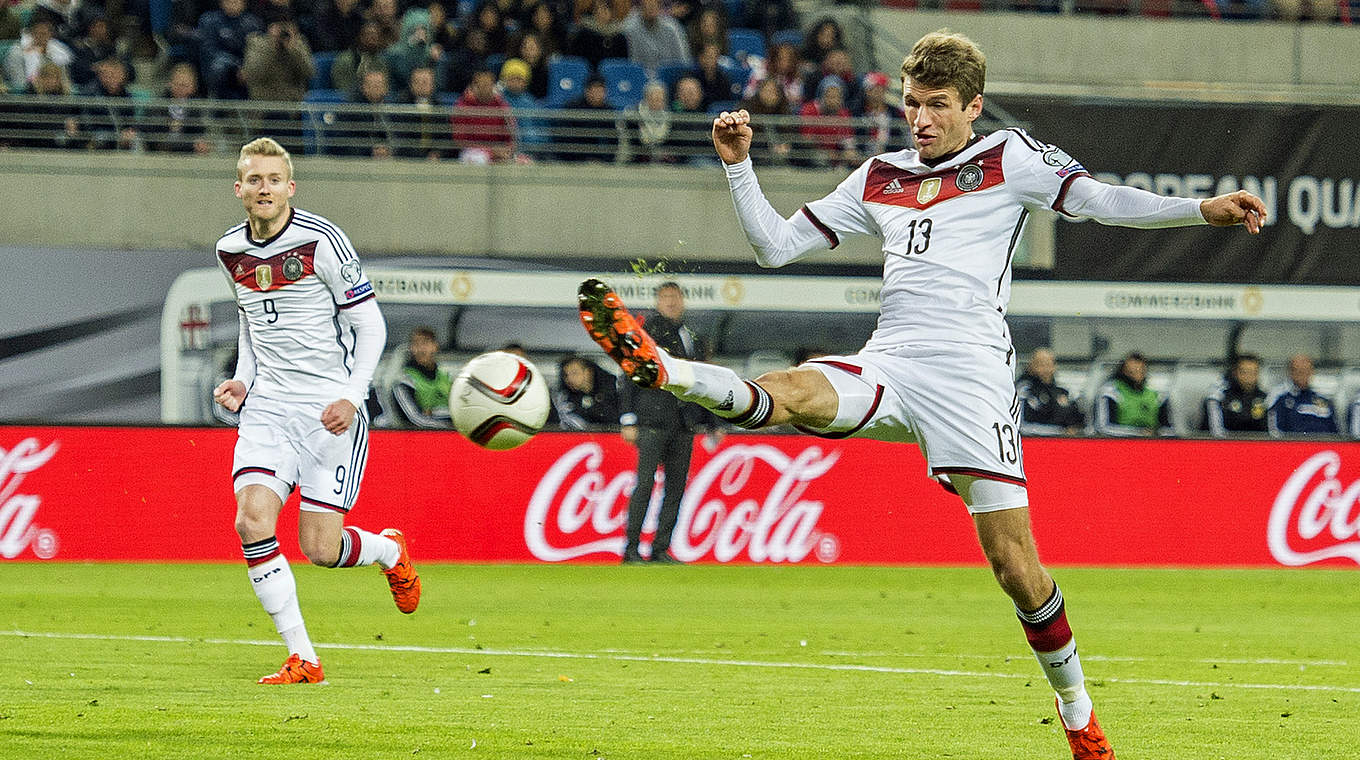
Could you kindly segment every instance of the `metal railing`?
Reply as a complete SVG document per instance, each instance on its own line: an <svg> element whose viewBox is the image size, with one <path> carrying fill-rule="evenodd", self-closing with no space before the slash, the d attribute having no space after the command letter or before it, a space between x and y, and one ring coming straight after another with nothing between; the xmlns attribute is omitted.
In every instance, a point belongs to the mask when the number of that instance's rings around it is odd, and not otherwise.
<svg viewBox="0 0 1360 760"><path fill-rule="evenodd" d="M716 161L710 136L712 114L674 113L650 116L631 110L510 109L322 102L276 102L0 95L0 149L110 150L230 155L244 142L259 136L272 136L296 154L407 160L461 160L471 162L582 161L676 165L707 164ZM781 115L756 115L752 155L759 163L814 168L833 166L852 167L869 155L909 146L905 123L899 118L805 118ZM983 116L977 131L987 133L1000 125L994 114Z"/></svg>

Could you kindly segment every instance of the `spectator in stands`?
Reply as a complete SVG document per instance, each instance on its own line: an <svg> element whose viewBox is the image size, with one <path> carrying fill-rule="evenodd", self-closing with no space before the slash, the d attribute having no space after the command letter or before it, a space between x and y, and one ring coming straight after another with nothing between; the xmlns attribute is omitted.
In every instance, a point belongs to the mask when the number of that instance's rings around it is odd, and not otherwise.
<svg viewBox="0 0 1360 760"><path fill-rule="evenodd" d="M796 113L802 106L805 99L801 61L797 48L790 43L778 43L771 49L763 73L758 66L752 69L752 79L748 82L746 94L748 98L754 94L756 85L765 78L773 79L781 88L791 113Z"/></svg>
<svg viewBox="0 0 1360 760"><path fill-rule="evenodd" d="M424 6L430 15L430 28L432 33L431 44L439 44L447 55L458 45L459 29L455 20L449 17L447 8L443 0L428 0Z"/></svg>
<svg viewBox="0 0 1360 760"><path fill-rule="evenodd" d="M331 87L351 95L357 92L361 72L366 71L388 71L388 63L383 55L382 32L380 25L370 21L365 21L360 29L355 45L337 55L331 69Z"/></svg>
<svg viewBox="0 0 1360 760"><path fill-rule="evenodd" d="M220 9L206 12L199 20L197 34L200 52L200 66L205 92L209 97L220 99L240 99L246 97L247 91L241 69L243 65L247 39L253 35L266 30L263 22L256 16L246 10L245 0L220 0Z"/></svg>
<svg viewBox="0 0 1360 760"><path fill-rule="evenodd" d="M122 59L116 56L111 56L95 64L95 77L83 94L104 99L107 103L88 107L84 110L85 129L92 136L92 147L98 149L141 150L142 142L137 126L136 105L128 88L128 66Z"/></svg>
<svg viewBox="0 0 1360 760"><path fill-rule="evenodd" d="M1203 405L1203 419L1200 428L1219 438L1238 432L1267 433L1267 396L1259 386L1260 358L1253 354L1240 354L1233 360L1222 381L1205 399Z"/></svg>
<svg viewBox="0 0 1360 760"><path fill-rule="evenodd" d="M396 416L407 425L420 428L448 428L452 426L448 407L452 380L449 374L439 366L436 359L439 348L434 331L430 327L418 326L411 331L408 341L408 358L402 369L402 377L392 389Z"/></svg>
<svg viewBox="0 0 1360 760"><path fill-rule="evenodd" d="M312 18L312 22L306 30L311 49L316 52L327 51L337 52L353 48L358 39L359 32L364 22L359 0L323 0L321 11Z"/></svg>
<svg viewBox="0 0 1360 760"><path fill-rule="evenodd" d="M393 141L392 128L387 111L381 107L387 102L390 89L388 77L384 72L376 70L363 72L354 103L368 107L360 110L335 112L335 125L330 129L333 147L329 152L335 155L358 156L385 159L393 156Z"/></svg>
<svg viewBox="0 0 1360 760"><path fill-rule="evenodd" d="M302 102L315 69L310 50L296 23L287 18L277 18L269 23L266 31L252 36L247 40L241 72L251 100L266 101Z"/></svg>
<svg viewBox="0 0 1360 760"><path fill-rule="evenodd" d="M732 80L719 64L720 48L711 42L702 47L696 60L696 66L691 73L699 81L703 94L703 104L706 108L714 103L735 100Z"/></svg>
<svg viewBox="0 0 1360 760"><path fill-rule="evenodd" d="M21 36L18 43L10 47L4 62L4 80L11 91L21 92L32 82L44 61L51 61L61 67L65 75L69 77L74 55L68 46L54 37L54 27L49 19L34 16Z"/></svg>
<svg viewBox="0 0 1360 760"><path fill-rule="evenodd" d="M567 53L583 58L589 62L592 68L598 67L599 62L605 58L619 58L628 57L629 52L628 41L622 30L622 23L614 13L610 0L595 0L592 6L590 15L583 19L568 37Z"/></svg>
<svg viewBox="0 0 1360 760"><path fill-rule="evenodd" d="M531 72L529 65L521 59L511 58L502 65L499 81L502 96L510 105L512 109L541 109L544 105L528 91ZM535 158L544 156L544 149L550 141L547 129L542 119L516 113L515 120L517 128L516 142L520 151L528 157Z"/></svg>
<svg viewBox="0 0 1360 760"><path fill-rule="evenodd" d="M711 149L711 120L707 116L702 86L696 77L688 75L681 78L676 84L672 110L678 118L674 119L670 131L670 142L683 163L696 166L706 166L717 165Z"/></svg>
<svg viewBox="0 0 1360 760"><path fill-rule="evenodd" d="M812 72L820 71L825 58L832 50L843 49L845 45L843 30L839 23L830 17L818 20L807 33L801 55L802 60Z"/></svg>
<svg viewBox="0 0 1360 760"><path fill-rule="evenodd" d="M720 55L727 53L728 40L727 36L728 28L726 18L721 10L714 6L705 6L694 16L692 22L684 24L690 44L692 53L696 59L700 57L703 49L707 45L716 45ZM674 14L674 4L671 12Z"/></svg>
<svg viewBox="0 0 1360 760"><path fill-rule="evenodd" d="M448 120L444 109L436 100L436 76L434 70L428 67L421 67L412 71L405 91L400 98L400 102L414 109L417 113L394 113L390 118L398 127L394 136L396 155L408 158L420 158L433 161L443 158L443 150L448 141Z"/></svg>
<svg viewBox="0 0 1360 760"><path fill-rule="evenodd" d="M818 86L816 98L804 104L799 113L803 120L800 130L803 146L798 162L802 165L817 167L843 167L857 165L861 160L855 138L855 131L850 121L851 115L844 102L844 91L843 80L833 75L827 75Z"/></svg>
<svg viewBox="0 0 1360 760"><path fill-rule="evenodd" d="M194 104L193 99L197 97L198 84L196 71L191 64L182 62L172 68L168 86L160 96L174 101L169 106L147 114L145 133L147 146L150 150L168 152L193 153L205 156L213 151L213 143L207 138L206 119L203 110Z"/></svg>
<svg viewBox="0 0 1360 760"><path fill-rule="evenodd" d="M541 103L546 99L550 84L550 79L548 71L548 56L542 44L540 35L530 32L521 36L518 43L515 56L526 64L529 72L526 78L527 92Z"/></svg>
<svg viewBox="0 0 1360 760"><path fill-rule="evenodd" d="M1304 354L1294 354L1288 361L1288 380L1271 393L1267 401L1267 427L1270 434L1277 437L1282 436L1327 434L1334 435L1339 433L1333 401L1310 387L1315 368L1312 359Z"/></svg>
<svg viewBox="0 0 1360 760"><path fill-rule="evenodd" d="M785 164L789 161L795 131L786 119L792 115L782 89L775 78L767 78L760 81L752 97L742 101L738 106L754 115L768 115L780 118L753 120L751 124L753 132L750 152L756 160L763 164Z"/></svg>
<svg viewBox="0 0 1360 760"><path fill-rule="evenodd" d="M89 18L100 13L99 3L82 3L78 0L38 0L32 7L30 18L49 21L52 25L54 36L69 44L74 41L87 26Z"/></svg>
<svg viewBox="0 0 1360 760"><path fill-rule="evenodd" d="M487 66L490 52L486 35L482 30L474 28L468 30L462 36L459 45L451 52L446 54L447 60L446 67L445 84L441 89L447 92L462 94L471 83L474 74Z"/></svg>
<svg viewBox="0 0 1360 760"><path fill-rule="evenodd" d="M540 0L528 4L526 11L526 23L524 23L524 35L536 35L545 60L564 51L566 43L566 33L559 19L549 4ZM518 50L517 54L523 58L523 50Z"/></svg>
<svg viewBox="0 0 1360 760"><path fill-rule="evenodd" d="M862 101L860 78L855 72L848 52L843 49L837 49L828 52L820 67L806 76L804 80L804 91L809 97L816 92L827 76L834 76L841 80L842 88L842 100L848 108Z"/></svg>
<svg viewBox="0 0 1360 760"><path fill-rule="evenodd" d="M86 87L94 78L94 64L117 54L116 40L107 19L102 15L95 15L91 20L83 35L76 39L71 47L73 56L69 71L72 82L76 87Z"/></svg>
<svg viewBox="0 0 1360 760"><path fill-rule="evenodd" d="M384 49L399 41L401 24L397 0L373 0L364 14L365 21L377 24L380 31L380 46Z"/></svg>
<svg viewBox="0 0 1360 760"><path fill-rule="evenodd" d="M496 75L489 70L483 69L474 74L471 84L455 104L451 118L454 145L459 151L459 160L465 163L483 164L510 160L515 154L515 124L510 105L496 90Z"/></svg>
<svg viewBox="0 0 1360 760"><path fill-rule="evenodd" d="M692 61L689 44L683 27L663 11L661 0L639 0L638 4L623 22L622 31L627 40L629 58L638 63L652 75L662 65L675 64L690 65Z"/></svg>
<svg viewBox="0 0 1360 760"><path fill-rule="evenodd" d="M384 54L388 67L389 80L392 86L405 89L412 70L422 67L441 68L444 55L442 45L432 42L431 17L429 11L423 8L413 8L405 13L402 19L402 39L385 50Z"/></svg>
<svg viewBox="0 0 1360 760"><path fill-rule="evenodd" d="M669 143L672 125L672 113L667 102L667 94L665 84L657 80L650 80L644 87L642 100L629 115L630 137L635 145L630 159L636 163L673 163L677 158Z"/></svg>
<svg viewBox="0 0 1360 760"><path fill-rule="evenodd" d="M870 72L863 77L863 101L856 115L868 121L870 125L860 127L858 136L862 153L871 156L887 152L896 146L909 144L910 136L905 128L906 123L904 111L897 101L888 91L888 76L881 72Z"/></svg>
<svg viewBox="0 0 1360 760"><path fill-rule="evenodd" d="M1021 432L1027 434L1054 435L1065 434L1072 435L1080 433L1085 424L1084 416L1067 390L1056 383L1056 364L1054 352L1047 348L1038 348L1033 353L1025 371L1016 382L1017 395L1021 406Z"/></svg>
<svg viewBox="0 0 1360 760"><path fill-rule="evenodd" d="M1112 377L1098 392L1094 412L1094 429L1097 434L1115 436L1152 436L1171 433L1171 427L1168 402L1159 392L1147 386L1148 369L1146 358L1141 353L1131 352L1124 357Z"/></svg>
<svg viewBox="0 0 1360 760"><path fill-rule="evenodd" d="M164 38L145 29L138 29L125 36L121 44L126 50L126 56L130 71L130 80L136 83L140 90L149 94L164 91L169 85L171 66L170 48L165 44ZM192 59L184 58L177 62L187 62Z"/></svg>
<svg viewBox="0 0 1360 760"><path fill-rule="evenodd" d="M474 13L472 28L480 31L485 35L488 54L504 54L508 46L508 36L503 15L499 6L495 0L484 0Z"/></svg>
<svg viewBox="0 0 1360 760"><path fill-rule="evenodd" d="M12 136L0 138L0 148L10 147L44 149L74 149L86 147L88 141L82 136L80 122L81 110L75 106L53 103L12 101L6 105L0 105L0 134L11 133ZM62 68L54 62L47 61L40 66L37 74L21 93L29 95L68 96L72 94L71 85Z"/></svg>
<svg viewBox="0 0 1360 760"><path fill-rule="evenodd" d="M557 159L564 161L613 161L618 145L618 136L615 127L604 119L615 110L607 101L607 91L605 81L596 74L587 79L582 95L564 106L567 110L609 112L596 114L591 120L575 119L559 119L554 129L555 135L554 142L559 149Z"/></svg>
<svg viewBox="0 0 1360 760"><path fill-rule="evenodd" d="M572 356L561 361L559 365L559 384L552 398L561 427L568 430L586 430L616 427L619 423L620 409L619 394L615 377L594 362L581 356Z"/></svg>

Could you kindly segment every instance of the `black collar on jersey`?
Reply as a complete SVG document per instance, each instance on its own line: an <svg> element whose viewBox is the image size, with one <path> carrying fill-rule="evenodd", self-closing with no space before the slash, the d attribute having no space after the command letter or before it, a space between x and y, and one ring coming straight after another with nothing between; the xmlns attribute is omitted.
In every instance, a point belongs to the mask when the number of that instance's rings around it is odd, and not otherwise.
<svg viewBox="0 0 1360 760"><path fill-rule="evenodd" d="M975 133L966 144L958 150L948 154L929 160L921 158L921 163L933 169L938 166L953 159L973 146L983 138Z"/></svg>
<svg viewBox="0 0 1360 760"><path fill-rule="evenodd" d="M248 219L245 231L245 236L248 242L255 247L262 248L267 246L281 237L291 224L294 218L295 213L295 209L290 206L289 215L288 219L284 226L275 234L266 240L262 241L256 241L251 236L250 226Z"/></svg>

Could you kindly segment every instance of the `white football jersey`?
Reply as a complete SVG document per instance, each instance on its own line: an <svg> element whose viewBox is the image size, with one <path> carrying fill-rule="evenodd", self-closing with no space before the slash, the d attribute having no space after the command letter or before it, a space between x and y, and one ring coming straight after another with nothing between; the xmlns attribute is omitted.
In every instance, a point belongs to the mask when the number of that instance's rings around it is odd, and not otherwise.
<svg viewBox="0 0 1360 760"><path fill-rule="evenodd" d="M354 332L341 326L339 311L375 297L372 287L347 236L325 218L294 208L284 229L268 241L251 240L246 222L230 229L215 243L218 264L233 284L237 305L247 318L249 336L257 367L250 395L288 401L331 402L344 397L352 365Z"/></svg>
<svg viewBox="0 0 1360 760"><path fill-rule="evenodd" d="M934 167L922 163L915 148L883 154L868 159L826 197L807 204L802 210L835 247L843 234L866 234L882 236L885 262L880 318L865 350L886 351L899 346L941 341L983 344L1010 351L1010 336L1004 319L1011 289L1011 261L1031 210L1050 208L1061 212L1062 198L1071 180L1088 172L1061 150L1011 128L978 139L954 157Z"/></svg>

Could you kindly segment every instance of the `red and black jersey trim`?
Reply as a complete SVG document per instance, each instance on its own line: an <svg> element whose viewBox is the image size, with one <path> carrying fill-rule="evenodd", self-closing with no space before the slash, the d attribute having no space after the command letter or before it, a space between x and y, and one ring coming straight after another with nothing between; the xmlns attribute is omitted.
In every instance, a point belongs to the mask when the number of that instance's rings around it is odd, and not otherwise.
<svg viewBox="0 0 1360 760"><path fill-rule="evenodd" d="M345 515L349 510L343 507L314 499L304 495L300 497L300 502L322 507Z"/></svg>
<svg viewBox="0 0 1360 760"><path fill-rule="evenodd" d="M272 477L277 477L276 471L268 468L257 466L246 466L235 471L232 475L233 480L244 474L252 473L256 473L268 475Z"/></svg>
<svg viewBox="0 0 1360 760"><path fill-rule="evenodd" d="M249 252L231 252L219 250L217 254L227 272L238 285L257 292L269 292L277 290L315 274L315 258L317 241L312 241L262 259ZM298 266L297 272L290 272L289 263Z"/></svg>
<svg viewBox="0 0 1360 760"><path fill-rule="evenodd" d="M1023 486L1027 484L1025 478L969 467L931 467L931 476L957 474Z"/></svg>
<svg viewBox="0 0 1360 760"><path fill-rule="evenodd" d="M801 432L819 437L831 439L843 439L855 434L871 421L881 404L885 389L880 383L876 388L874 400L863 418L853 427L844 431L823 431L800 425L793 426ZM862 376L863 368L849 363L834 360L814 359L807 362L809 364L822 364L833 367L857 376Z"/></svg>
<svg viewBox="0 0 1360 760"><path fill-rule="evenodd" d="M1015 226L1008 246L1006 260L1004 265L998 277L997 295L1000 297L1006 273L1010 268L1014 253L1016 249L1029 213L1027 209L1022 208Z"/></svg>
<svg viewBox="0 0 1360 760"><path fill-rule="evenodd" d="M1061 185L1058 193L1052 205L1052 210L1074 219L1075 215L1068 213L1063 207L1063 202L1072 182L1077 178L1089 176L1089 173L1085 171L1079 171L1071 174L1066 177Z"/></svg>
<svg viewBox="0 0 1360 760"><path fill-rule="evenodd" d="M375 293L370 292L369 294L353 301L342 304L337 304L337 309L348 309L365 302L376 297Z"/></svg>
<svg viewBox="0 0 1360 760"><path fill-rule="evenodd" d="M839 239L835 231L821 221L812 211L808 206L804 205L800 210L809 220L827 239L832 249L836 248L839 244Z"/></svg>
<svg viewBox="0 0 1360 760"><path fill-rule="evenodd" d="M871 160L861 198L861 202L920 210L924 210L956 198L997 187L1005 183L1003 159L1005 143L982 151L958 164L924 173L916 173L877 158Z"/></svg>

